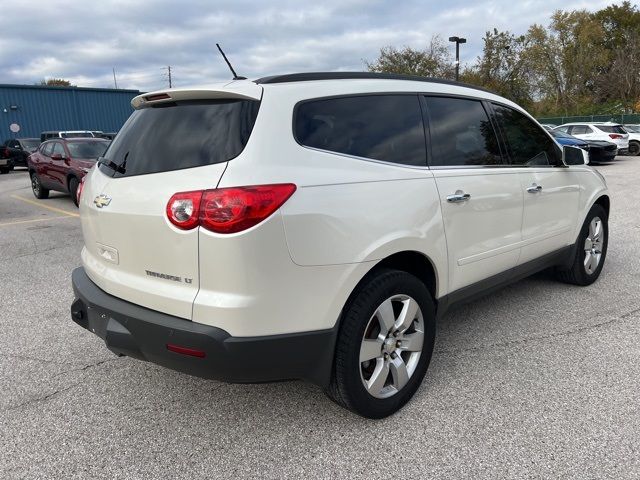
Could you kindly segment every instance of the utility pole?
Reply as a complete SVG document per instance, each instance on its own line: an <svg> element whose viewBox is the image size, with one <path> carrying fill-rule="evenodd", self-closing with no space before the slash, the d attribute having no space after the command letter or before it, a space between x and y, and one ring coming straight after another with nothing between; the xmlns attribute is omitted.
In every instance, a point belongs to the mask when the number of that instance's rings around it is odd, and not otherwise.
<svg viewBox="0 0 640 480"><path fill-rule="evenodd" d="M459 45L462 43L466 43L467 39L456 36L449 37L449 42L455 42L456 44L456 63L455 61L456 69L456 81L459 81L459 63L460 65L459 56Z"/></svg>
<svg viewBox="0 0 640 480"><path fill-rule="evenodd" d="M170 65L166 67L167 69L168 74L168 78L169 88L172 88L172 80L171 67Z"/></svg>
<svg viewBox="0 0 640 480"><path fill-rule="evenodd" d="M116 78L115 67L113 67L113 73L114 85L115 89L118 89L117 81Z"/></svg>

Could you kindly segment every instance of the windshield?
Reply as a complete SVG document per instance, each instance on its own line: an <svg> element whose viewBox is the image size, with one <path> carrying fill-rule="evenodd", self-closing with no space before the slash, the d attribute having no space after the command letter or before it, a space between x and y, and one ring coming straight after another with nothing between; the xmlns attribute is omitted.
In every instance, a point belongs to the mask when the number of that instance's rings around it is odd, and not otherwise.
<svg viewBox="0 0 640 480"><path fill-rule="evenodd" d="M564 132L557 130L550 130L549 132L556 138L567 138L569 139L580 140Z"/></svg>
<svg viewBox="0 0 640 480"><path fill-rule="evenodd" d="M25 150L33 151L37 149L40 144L40 141L36 139L23 139L18 141L20 142L20 143Z"/></svg>
<svg viewBox="0 0 640 480"><path fill-rule="evenodd" d="M75 158L90 159L96 159L104 154L109 144L107 141L83 142L77 142L69 141L67 144L71 157Z"/></svg>
<svg viewBox="0 0 640 480"><path fill-rule="evenodd" d="M614 133L623 134L628 133L619 125L598 125L597 128L598 128L604 132L609 133Z"/></svg>
<svg viewBox="0 0 640 480"><path fill-rule="evenodd" d="M132 114L114 140L101 161L100 169L105 173L117 177L155 173L214 164L227 161L239 155L248 141L258 112L259 101L228 99L223 100L174 102L141 109Z"/></svg>

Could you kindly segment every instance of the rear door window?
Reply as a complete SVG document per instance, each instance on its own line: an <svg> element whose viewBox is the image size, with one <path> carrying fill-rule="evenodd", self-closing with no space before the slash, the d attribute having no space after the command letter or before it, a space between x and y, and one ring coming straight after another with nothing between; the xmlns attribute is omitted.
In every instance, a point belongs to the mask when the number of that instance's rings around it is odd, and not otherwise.
<svg viewBox="0 0 640 480"><path fill-rule="evenodd" d="M481 101L461 98L437 97L426 97L427 105L432 156L430 166L494 166L503 164L497 137L488 115Z"/></svg>
<svg viewBox="0 0 640 480"><path fill-rule="evenodd" d="M512 108L494 103L493 107L497 121L504 136L510 160L512 164L520 166L556 166L561 165L561 152L559 148L546 132L535 122L521 112Z"/></svg>
<svg viewBox="0 0 640 480"><path fill-rule="evenodd" d="M590 128L586 126L582 125L578 125L570 127L570 132L572 135L576 135L592 133Z"/></svg>
<svg viewBox="0 0 640 480"><path fill-rule="evenodd" d="M247 143L255 122L260 101L248 100L228 99L224 100L175 102L144 108L136 111L132 114L105 153L100 168L104 173L117 177L156 173L215 164L231 160L241 153ZM109 163L117 168L107 167Z"/></svg>
<svg viewBox="0 0 640 480"><path fill-rule="evenodd" d="M409 166L426 166L426 149L423 122L419 99L417 95L391 95L384 94L331 98L306 101L297 106L294 121L294 136L301 145L337 153Z"/></svg>

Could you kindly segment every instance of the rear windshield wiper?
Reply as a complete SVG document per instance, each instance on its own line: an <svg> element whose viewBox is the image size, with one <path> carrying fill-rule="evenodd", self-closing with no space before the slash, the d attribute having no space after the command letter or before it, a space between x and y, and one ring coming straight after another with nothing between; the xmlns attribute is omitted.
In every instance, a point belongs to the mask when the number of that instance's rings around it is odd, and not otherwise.
<svg viewBox="0 0 640 480"><path fill-rule="evenodd" d="M102 164L111 169L115 172L123 174L125 173L126 169L123 164L122 166L104 157L102 157L98 160L98 164ZM125 159L125 163L126 165L126 161Z"/></svg>

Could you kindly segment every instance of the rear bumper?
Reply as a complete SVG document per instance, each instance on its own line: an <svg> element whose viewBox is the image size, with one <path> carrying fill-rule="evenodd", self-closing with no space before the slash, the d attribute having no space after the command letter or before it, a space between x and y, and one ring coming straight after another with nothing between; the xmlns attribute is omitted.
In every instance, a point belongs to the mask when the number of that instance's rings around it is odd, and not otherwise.
<svg viewBox="0 0 640 480"><path fill-rule="evenodd" d="M302 379L326 387L329 382L337 329L279 335L255 337L232 337L224 330L154 311L128 302L108 294L93 283L82 268L73 270L72 281L75 299L71 307L72 320L104 340L107 347L115 353L155 363L168 368L193 375L233 383L251 383L292 379ZM173 345L188 349L197 356L170 351L166 345Z"/></svg>

